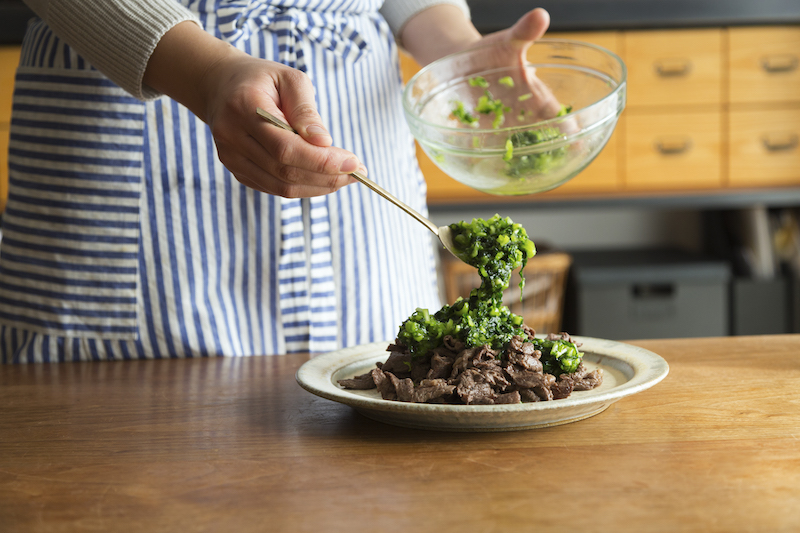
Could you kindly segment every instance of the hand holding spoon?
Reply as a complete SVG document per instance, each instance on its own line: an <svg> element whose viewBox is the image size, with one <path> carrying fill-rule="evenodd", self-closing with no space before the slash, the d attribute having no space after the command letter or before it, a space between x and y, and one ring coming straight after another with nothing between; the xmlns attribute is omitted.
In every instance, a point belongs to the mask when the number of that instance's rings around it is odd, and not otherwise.
<svg viewBox="0 0 800 533"><path fill-rule="evenodd" d="M447 226L438 227L429 220L374 182L366 177L359 171L354 171L351 176L387 200L394 204L421 223L438 237L443 246L456 257L460 259L452 234L451 229ZM271 124L293 133L297 133L292 127L268 112L258 107L256 111L258 115Z"/></svg>

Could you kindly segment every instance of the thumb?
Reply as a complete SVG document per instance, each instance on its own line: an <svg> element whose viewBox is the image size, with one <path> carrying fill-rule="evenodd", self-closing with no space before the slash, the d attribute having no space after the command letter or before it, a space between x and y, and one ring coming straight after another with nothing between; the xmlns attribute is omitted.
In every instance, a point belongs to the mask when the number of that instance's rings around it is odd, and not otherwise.
<svg viewBox="0 0 800 533"><path fill-rule="evenodd" d="M299 71L294 70L286 72L278 86L280 102L280 108L289 124L308 142L317 146L326 147L332 145L332 139L330 134L324 126L321 118L317 111L315 101L314 88L308 76Z"/></svg>
<svg viewBox="0 0 800 533"><path fill-rule="evenodd" d="M509 30L509 37L512 42L522 42L526 43L537 40L542 37L549 27L550 19L549 13L544 8L536 8L522 16Z"/></svg>

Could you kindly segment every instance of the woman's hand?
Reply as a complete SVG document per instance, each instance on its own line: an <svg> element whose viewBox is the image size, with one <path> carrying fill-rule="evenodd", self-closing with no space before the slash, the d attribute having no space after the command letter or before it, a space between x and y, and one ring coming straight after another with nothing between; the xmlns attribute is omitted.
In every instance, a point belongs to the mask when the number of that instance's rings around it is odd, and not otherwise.
<svg viewBox="0 0 800 533"><path fill-rule="evenodd" d="M534 9L525 14L511 27L482 37L459 8L452 5L443 4L426 9L411 19L403 29L402 38L405 47L422 66L444 56L479 46L493 44L499 45L496 50L499 56L491 61L498 65L506 63L510 66L519 67L519 77L527 82L527 92L520 87L519 91L532 93L533 97L524 103L529 119L538 120L554 118L562 107L546 86L535 75L533 69L525 67L527 50L534 41L542 37L549 27L550 17L546 10L539 8Z"/></svg>
<svg viewBox="0 0 800 533"><path fill-rule="evenodd" d="M502 57L513 62L513 66L519 67L519 76L526 81L528 91L534 96L530 99L525 101L525 105L529 120L545 120L555 117L561 110L561 105L549 89L535 74L535 70L526 66L526 52L533 43L544 35L549 26L550 21L549 14L543 8L537 8L523 15L512 27L487 35L478 41L475 45L499 44L498 52Z"/></svg>
<svg viewBox="0 0 800 533"><path fill-rule="evenodd" d="M171 29L162 39L151 57L143 82L183 104L210 126L221 161L241 183L260 191L284 197L307 197L328 194L354 181L348 174L357 169L366 170L353 153L331 146L332 140L316 110L313 87L308 77L300 71L275 62L255 58L213 37L191 22L184 22ZM256 107L261 107L289 123L300 135L272 126L255 114Z"/></svg>

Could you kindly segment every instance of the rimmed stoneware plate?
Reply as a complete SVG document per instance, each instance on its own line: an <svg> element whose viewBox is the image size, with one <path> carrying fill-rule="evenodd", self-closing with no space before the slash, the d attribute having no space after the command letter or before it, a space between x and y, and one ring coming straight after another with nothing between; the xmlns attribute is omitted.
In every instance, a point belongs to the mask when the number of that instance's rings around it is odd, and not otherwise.
<svg viewBox="0 0 800 533"><path fill-rule="evenodd" d="M380 342L343 349L318 356L303 364L296 374L296 379L301 386L315 395L351 406L366 417L396 426L444 431L475 432L507 431L540 428L576 422L598 414L620 399L638 393L655 385L667 376L669 369L667 362L657 354L639 347L613 341L586 337L572 337L583 344L580 349L584 354L583 362L589 369L602 368L604 372L603 384L594 390L574 392L568 398L560 400L509 405L452 405L412 403L384 400L375 389L366 391L345 390L336 381L367 372L375 367L376 362L386 360L388 342Z"/></svg>

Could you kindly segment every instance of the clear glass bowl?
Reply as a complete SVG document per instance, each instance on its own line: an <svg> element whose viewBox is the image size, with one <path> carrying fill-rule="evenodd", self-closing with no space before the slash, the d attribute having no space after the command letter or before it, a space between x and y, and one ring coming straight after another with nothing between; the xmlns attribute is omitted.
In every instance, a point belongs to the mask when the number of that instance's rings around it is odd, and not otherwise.
<svg viewBox="0 0 800 533"><path fill-rule="evenodd" d="M571 40L542 39L530 46L524 57L497 45L484 46L451 55L431 63L415 75L406 86L403 97L405 116L413 134L429 157L447 174L462 183L481 191L499 195L523 195L552 189L574 177L596 157L609 139L625 106L626 68L619 56L598 46ZM572 110L562 116L557 116L563 105Z"/></svg>

